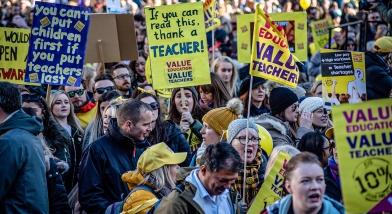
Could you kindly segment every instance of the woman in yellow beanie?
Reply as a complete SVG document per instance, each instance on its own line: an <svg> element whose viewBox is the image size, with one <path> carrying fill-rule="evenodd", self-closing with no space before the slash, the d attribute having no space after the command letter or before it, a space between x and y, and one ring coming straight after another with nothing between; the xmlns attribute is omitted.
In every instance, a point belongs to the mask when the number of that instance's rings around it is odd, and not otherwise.
<svg viewBox="0 0 392 214"><path fill-rule="evenodd" d="M226 107L217 108L210 111L202 118L203 123L203 127L200 132L202 135L202 144L193 158L190 166L198 166L199 161L205 150L209 145L219 142L222 140L227 140L226 134L229 125L233 120L238 119L239 115L241 115L243 111L243 106L242 101L237 98L233 98L228 102Z"/></svg>
<svg viewBox="0 0 392 214"><path fill-rule="evenodd" d="M160 198L167 196L175 186L175 182L176 174L180 167L176 164L182 163L188 154L186 152L180 153L175 153L164 143L159 143L148 148L140 157L137 164L137 170L127 172L122 175L122 180L126 182L131 192L128 196L123 206L123 212L130 214L143 214L148 212ZM141 186L145 186L142 189ZM109 210L112 207L108 207Z"/></svg>

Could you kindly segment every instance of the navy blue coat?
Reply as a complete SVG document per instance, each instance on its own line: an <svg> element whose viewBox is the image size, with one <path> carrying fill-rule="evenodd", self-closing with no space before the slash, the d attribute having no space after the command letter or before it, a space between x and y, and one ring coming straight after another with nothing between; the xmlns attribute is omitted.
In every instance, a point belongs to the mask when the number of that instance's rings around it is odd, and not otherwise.
<svg viewBox="0 0 392 214"><path fill-rule="evenodd" d="M0 191L0 213L38 213L42 214L49 213L48 191L47 188L45 162L43 148L40 140L37 135L43 131L42 119L37 117L31 117L19 109L12 117L0 124L0 182L1 186Z"/></svg>
<svg viewBox="0 0 392 214"><path fill-rule="evenodd" d="M107 133L103 136L89 145L83 155L79 172L79 202L83 209L88 213L104 213L107 207L113 203L122 200L122 194L125 198L129 193L129 189L126 184L121 179L122 174L136 169L138 160L141 155L150 145L147 141L137 142L121 134L118 128L117 121L116 119L111 119Z"/></svg>

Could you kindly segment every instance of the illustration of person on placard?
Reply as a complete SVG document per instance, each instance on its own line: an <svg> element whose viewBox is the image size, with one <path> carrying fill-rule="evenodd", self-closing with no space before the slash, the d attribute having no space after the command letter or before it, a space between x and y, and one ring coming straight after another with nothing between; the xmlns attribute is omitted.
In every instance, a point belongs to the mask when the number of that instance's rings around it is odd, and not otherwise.
<svg viewBox="0 0 392 214"><path fill-rule="evenodd" d="M347 90L347 94L351 95L350 96L349 103L356 103L366 101L366 84L363 80L364 76L364 72L359 68L357 68L356 70L355 68L354 74L355 80L348 82Z"/></svg>
<svg viewBox="0 0 392 214"><path fill-rule="evenodd" d="M332 85L332 89L331 93L328 93L328 91L326 87L325 86L322 88L325 88L326 92L324 93L327 95L327 99L324 98L324 101L327 102L331 103L333 105L340 105L340 103L337 96L336 91L336 87L338 82L336 78L334 78L333 81ZM324 86L326 84L323 83Z"/></svg>

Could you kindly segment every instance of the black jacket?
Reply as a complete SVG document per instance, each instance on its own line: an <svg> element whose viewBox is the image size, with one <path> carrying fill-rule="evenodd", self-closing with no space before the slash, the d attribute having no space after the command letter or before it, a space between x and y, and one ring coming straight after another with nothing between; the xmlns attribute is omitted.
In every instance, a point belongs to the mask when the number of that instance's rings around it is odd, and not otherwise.
<svg viewBox="0 0 392 214"><path fill-rule="evenodd" d="M324 168L325 181L326 185L325 194L326 195L335 200L339 202L343 201L342 200L342 195L341 190L338 184L334 179L332 175L330 170L331 170L329 166L328 166Z"/></svg>
<svg viewBox="0 0 392 214"><path fill-rule="evenodd" d="M67 193L64 186L62 182L62 178L59 172L58 172L55 160L51 158L49 158L49 162L50 166L46 174L48 192L49 200L49 208L50 214L68 214L72 212L68 203Z"/></svg>
<svg viewBox="0 0 392 214"><path fill-rule="evenodd" d="M126 197L130 192L125 182L121 181L121 177L125 172L135 170L137 166L137 162L140 156L150 145L147 141L137 142L121 134L118 127L116 118L111 120L106 134L88 146L83 155L80 166L79 183L79 202L86 213L104 213L107 207L111 204L122 200L121 196Z"/></svg>
<svg viewBox="0 0 392 214"><path fill-rule="evenodd" d="M185 137L184 133L181 130L175 123L175 122L171 120L167 120L163 122L163 123L165 127L165 134L161 134L158 136L159 140L150 140L148 141L152 144L157 144L155 143L165 142L173 152L177 153L178 152L185 152L187 153L187 157L183 163L179 164L179 166L184 167L188 167L191 161L191 157L190 146L188 142Z"/></svg>
<svg viewBox="0 0 392 214"><path fill-rule="evenodd" d="M392 78L391 74L390 69L386 61L378 55L374 53L370 52L366 52L365 55L366 79L366 83L367 99L370 100L384 98L388 98L392 87Z"/></svg>
<svg viewBox="0 0 392 214"><path fill-rule="evenodd" d="M44 155L43 149L41 141L37 135L43 131L42 119L37 117L31 117L19 109L12 117L0 124L0 182L1 186L0 191L0 213L38 213L42 214L49 213L49 207L47 185L45 173L46 173Z"/></svg>
<svg viewBox="0 0 392 214"><path fill-rule="evenodd" d="M70 156L70 161L71 165L70 169L66 175L63 177L64 183L67 193L70 193L73 188L77 183L78 182L79 166L81 160L82 152L82 146L83 138L82 134L79 133L75 127L71 127L71 138L72 142L68 145L68 149Z"/></svg>
<svg viewBox="0 0 392 214"><path fill-rule="evenodd" d="M68 150L68 146L72 144L72 140L69 134L66 129L65 129L52 117L50 117L48 125L49 126L44 128L50 131L45 132L46 134L44 137L54 156L68 163L71 168L73 166L72 165L69 152Z"/></svg>

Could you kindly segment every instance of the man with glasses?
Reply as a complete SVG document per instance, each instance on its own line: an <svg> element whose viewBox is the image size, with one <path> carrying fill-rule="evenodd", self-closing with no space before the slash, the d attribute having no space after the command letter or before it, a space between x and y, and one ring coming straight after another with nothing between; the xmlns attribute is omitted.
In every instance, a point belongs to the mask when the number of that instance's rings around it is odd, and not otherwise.
<svg viewBox="0 0 392 214"><path fill-rule="evenodd" d="M130 70L128 66L124 64L117 64L110 69L109 73L113 78L115 82L115 86L117 91L121 93L123 97L129 98L132 95L133 91L131 81L131 77Z"/></svg>
<svg viewBox="0 0 392 214"><path fill-rule="evenodd" d="M92 97L92 93L85 90L85 84L83 80L82 81L81 85L77 87L73 86L65 86L64 88L65 92L69 95L70 99L74 106L74 110L77 117L80 121L81 125L85 128L91 120L95 117L97 109L97 104Z"/></svg>
<svg viewBox="0 0 392 214"><path fill-rule="evenodd" d="M38 117L31 117L21 110L21 96L18 88L10 83L4 82L0 82L0 161L1 165L0 170L0 184L2 184L0 190L0 213L49 213L49 206L44 153L41 141L37 135L43 131L42 119Z"/></svg>
<svg viewBox="0 0 392 214"><path fill-rule="evenodd" d="M96 103L101 96L104 92L115 90L115 83L113 79L110 75L106 74L100 74L94 78L95 83L93 87L93 96Z"/></svg>

